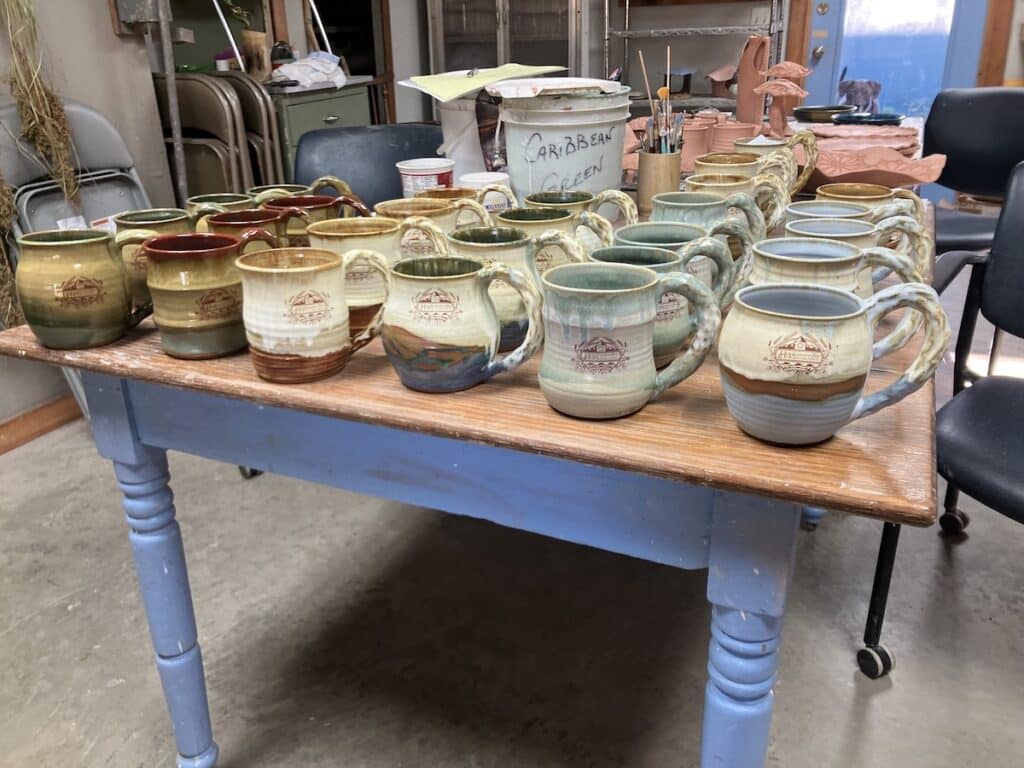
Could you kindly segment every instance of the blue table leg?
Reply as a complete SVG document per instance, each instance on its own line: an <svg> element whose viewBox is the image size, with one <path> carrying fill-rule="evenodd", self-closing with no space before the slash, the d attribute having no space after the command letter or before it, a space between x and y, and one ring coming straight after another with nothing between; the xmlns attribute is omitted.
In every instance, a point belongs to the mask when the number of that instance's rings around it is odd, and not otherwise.
<svg viewBox="0 0 1024 768"><path fill-rule="evenodd" d="M807 531L814 531L827 512L826 508L807 506L802 507L801 528Z"/></svg>
<svg viewBox="0 0 1024 768"><path fill-rule="evenodd" d="M213 740L203 668L180 528L176 520L165 451L141 444L135 433L134 418L124 382L88 373L84 378L91 412L93 433L101 454L113 460L115 472L122 493L137 576L156 656L156 663L172 723L178 754L178 768L214 768L218 757L218 747Z"/></svg>
<svg viewBox="0 0 1024 768"><path fill-rule="evenodd" d="M795 504L736 494L717 493L712 522L709 558L708 600L712 603L712 620L702 742L701 768L763 768L766 761L783 614L794 554L800 510Z"/></svg>

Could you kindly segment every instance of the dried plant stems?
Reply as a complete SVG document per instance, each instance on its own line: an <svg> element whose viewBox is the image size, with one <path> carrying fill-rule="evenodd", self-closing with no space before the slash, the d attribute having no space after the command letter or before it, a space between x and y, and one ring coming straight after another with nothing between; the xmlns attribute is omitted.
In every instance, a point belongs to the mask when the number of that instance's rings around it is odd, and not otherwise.
<svg viewBox="0 0 1024 768"><path fill-rule="evenodd" d="M74 163L69 124L63 105L41 74L41 58L37 51L37 30L31 0L0 0L11 48L11 66L10 83L12 96L17 106L22 126L21 135L34 146L52 178L60 187L69 201L77 202L78 186Z"/></svg>
<svg viewBox="0 0 1024 768"><path fill-rule="evenodd" d="M26 322L17 296L13 271L7 255L5 240L3 236L9 230L16 216L13 188L7 184L0 171L0 328L7 328L16 326Z"/></svg>

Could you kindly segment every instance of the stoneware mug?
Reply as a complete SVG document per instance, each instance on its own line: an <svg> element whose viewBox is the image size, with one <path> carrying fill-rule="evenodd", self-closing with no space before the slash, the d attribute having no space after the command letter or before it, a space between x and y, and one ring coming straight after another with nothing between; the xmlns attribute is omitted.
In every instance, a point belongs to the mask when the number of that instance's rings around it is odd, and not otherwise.
<svg viewBox="0 0 1024 768"><path fill-rule="evenodd" d="M519 203L514 193L507 184L497 183L490 183L479 187L462 186L454 187L439 187L418 191L414 197L436 200L449 201L461 199L471 199L481 204L489 211L518 207ZM495 196L500 196L504 200L495 207L493 200ZM492 202L489 205L484 203L489 197Z"/></svg>
<svg viewBox="0 0 1024 768"><path fill-rule="evenodd" d="M750 178L736 174L694 174L686 179L686 190L694 192L704 192L725 195L744 193L752 196L765 217L767 231L771 233L784 219L786 205L790 202L789 192L783 181L777 175L765 173Z"/></svg>
<svg viewBox="0 0 1024 768"><path fill-rule="evenodd" d="M892 203L874 208L861 203L832 200L815 200L796 200L786 207L785 220L787 224L799 220L823 218L876 222L892 216L907 215L913 210L910 201L898 200Z"/></svg>
<svg viewBox="0 0 1024 768"><path fill-rule="evenodd" d="M911 216L894 216L874 224L863 220L824 218L799 220L788 223L785 228L786 234L792 237L819 238L842 241L863 249L868 249L895 241L901 243L896 250L908 255L919 273L925 276L930 270L934 246L932 236ZM889 272L886 268L879 278Z"/></svg>
<svg viewBox="0 0 1024 768"><path fill-rule="evenodd" d="M412 218L402 223L401 231L419 230L431 240L433 250L442 256L453 256L471 259L486 263L495 262L505 264L527 275L539 290L541 274L559 264L569 262L581 263L586 261L586 255L574 239L564 232L550 230L538 236L531 236L523 230L509 227L462 227L446 235L428 219ZM500 352L507 352L521 345L529 329L529 314L519 291L500 278L490 282L488 293L497 313L501 327Z"/></svg>
<svg viewBox="0 0 1024 768"><path fill-rule="evenodd" d="M892 286L865 300L850 292L822 286L783 284L751 286L738 291L730 315L725 319L718 344L721 380L728 409L744 433L768 442L790 445L807 445L828 439L848 422L873 413L906 397L925 383L934 373L947 347L950 335L949 324L933 289L917 282ZM872 350L873 330L882 316L900 308L913 308L924 317L924 337L921 349L903 374L883 389L865 397L863 393L873 359L893 350L885 348Z"/></svg>
<svg viewBox="0 0 1024 768"><path fill-rule="evenodd" d="M720 308L725 297L726 287L733 285L734 265L730 256L720 242L712 240L715 245L711 246L702 240L695 240L679 251L643 246L617 246L595 250L589 257L594 262L627 264L649 268L659 275L684 271L689 261L698 256L713 252L719 266L712 289ZM670 291L665 291L659 296L653 331L653 353L656 368L661 368L670 363L686 345L695 329L695 321L691 315L688 302L684 296Z"/></svg>
<svg viewBox="0 0 1024 768"><path fill-rule="evenodd" d="M104 345L117 339L151 313L152 305L147 301L134 305L127 269L111 234L101 230L82 229L33 232L18 238L20 256L15 278L16 291L30 329L44 346L56 349L77 349Z"/></svg>
<svg viewBox="0 0 1024 768"><path fill-rule="evenodd" d="M204 218L203 209L213 212L235 211L254 207L255 201L250 195L238 193L212 193L192 196L186 200L186 209L189 215L194 221L194 231L199 232L208 232Z"/></svg>
<svg viewBox="0 0 1024 768"><path fill-rule="evenodd" d="M266 199L260 206L266 209L278 212L294 209L302 210L307 214L306 218L292 218L286 230L290 247L308 247L310 243L307 231L308 224L342 217L345 213L346 208L354 210L359 216L370 217L372 213L359 198L353 195L341 194L337 196L304 194Z"/></svg>
<svg viewBox="0 0 1024 768"><path fill-rule="evenodd" d="M614 233L611 223L601 215L590 211L573 211L557 208L517 207L492 214L497 225L520 229L533 236L552 230L561 231L575 238L585 252L592 250L591 241L596 241L596 247L606 247L612 245ZM585 229L592 237L582 238L580 229Z"/></svg>
<svg viewBox="0 0 1024 768"><path fill-rule="evenodd" d="M766 237L766 226L764 217L751 195L744 193L725 195L708 192L672 192L654 195L651 222L675 222L696 225L709 230L733 214L734 209L740 211L745 218L751 239L756 242Z"/></svg>
<svg viewBox="0 0 1024 768"><path fill-rule="evenodd" d="M819 154L816 138L812 132L802 129L787 139L760 135L753 137L737 139L733 144L736 151L765 155L780 151L786 152L792 155L794 164L798 166L795 154L795 147L802 146L804 153L804 162L802 170L791 186L791 195L799 192L806 184L813 172L817 163Z"/></svg>
<svg viewBox="0 0 1024 768"><path fill-rule="evenodd" d="M307 232L312 247L332 251L340 255L355 250L373 251L379 254L390 267L399 261L398 245L400 220L375 216L368 218L331 219L309 225ZM345 294L349 312L349 329L352 336L360 335L370 324L387 296L387 283L364 259L351 262L345 277Z"/></svg>
<svg viewBox="0 0 1024 768"><path fill-rule="evenodd" d="M494 222L489 212L474 199L440 200L414 197L381 201L374 206L375 213L379 216L401 220L416 217L427 219L433 223L445 233L453 232L457 227L471 223L475 226L492 226ZM399 258L422 256L443 255L432 249L432 239L420 230L414 228L403 233L399 240ZM464 216L467 211L471 217Z"/></svg>
<svg viewBox="0 0 1024 768"><path fill-rule="evenodd" d="M818 187L816 191L816 199L821 200L848 202L862 204L874 210L887 207L886 213L893 216L896 212L912 215L920 225L924 223L924 204L920 197L908 190L900 188L891 188L877 184L863 183L830 183ZM897 210L892 208L893 204L897 205Z"/></svg>
<svg viewBox="0 0 1024 768"><path fill-rule="evenodd" d="M563 264L542 275L545 348L538 379L548 403L556 410L574 417L593 419L615 418L631 414L692 374L703 361L714 342L722 318L714 294L696 278L683 272L660 275L644 267L614 263ZM667 291L683 295L694 309L695 329L690 345L661 372L656 371L653 352L655 318L661 295Z"/></svg>
<svg viewBox="0 0 1024 768"><path fill-rule="evenodd" d="M752 178L760 174L769 173L776 175L783 181L790 195L793 194L796 181L798 177L796 162L793 153L780 151L766 154L733 151L729 152L714 152L697 157L694 162L696 174L717 174L742 176Z"/></svg>
<svg viewBox="0 0 1024 768"><path fill-rule="evenodd" d="M765 240L755 244L750 272L742 280L744 285L758 285L784 283L822 285L849 291L864 299L869 298L874 294L874 283L890 271L894 271L904 283L922 283L922 278L910 256L885 247L862 248L847 242L815 238L786 237ZM907 312L897 326L878 349L899 349L912 337L920 325L920 316L915 312Z"/></svg>
<svg viewBox="0 0 1024 768"><path fill-rule="evenodd" d="M282 247L288 245L287 231L290 221L296 218L308 223L309 213L296 207L278 210L266 208L267 209L247 209L239 211L231 211L215 214L206 219L209 232L240 237L246 232L252 229L261 229L271 234L276 239L276 245L272 246L261 240L250 240L247 251L265 249L271 247Z"/></svg>
<svg viewBox="0 0 1024 768"><path fill-rule="evenodd" d="M586 211L597 212L605 203L619 209L625 225L637 223L638 219L638 212L636 204L631 197L620 191L609 189L596 194L580 190L535 192L526 196L524 200L525 207L567 209L575 213Z"/></svg>
<svg viewBox="0 0 1024 768"><path fill-rule="evenodd" d="M500 263L484 264L476 260L453 257L428 257L400 261L391 270L391 294L384 308L381 337L388 358L405 386L423 392L453 392L474 386L497 374L512 370L534 355L542 343L541 299L534 282L522 272ZM498 279L511 286L522 298L528 317L527 331L520 345L503 357L497 359L500 337L500 322L487 288Z"/></svg>
<svg viewBox="0 0 1024 768"><path fill-rule="evenodd" d="M234 261L251 240L261 240L271 246L276 244L275 237L262 230L249 230L240 237L209 233L165 235L147 239L141 248L149 263L148 284L154 303L154 321L160 331L161 345L165 353L174 357L189 359L215 358L243 349L246 345L242 316L242 297L241 278Z"/></svg>
<svg viewBox="0 0 1024 768"><path fill-rule="evenodd" d="M313 248L283 248L245 254L237 259L237 267L242 276L245 332L255 370L260 377L272 382L288 384L310 382L330 376L343 368L353 352L363 347L379 334L382 307L365 330L354 338L350 336L346 295L345 275L355 261L363 261L383 277L386 287L390 282L388 266L383 258L373 251L353 250L342 256L331 251Z"/></svg>
<svg viewBox="0 0 1024 768"><path fill-rule="evenodd" d="M295 184L262 185L249 188L246 193L252 197L258 206L268 200L296 195L317 195L328 189L333 190L336 195L343 195L354 196L354 192L349 184L343 180L331 175L326 175L318 178L309 185Z"/></svg>

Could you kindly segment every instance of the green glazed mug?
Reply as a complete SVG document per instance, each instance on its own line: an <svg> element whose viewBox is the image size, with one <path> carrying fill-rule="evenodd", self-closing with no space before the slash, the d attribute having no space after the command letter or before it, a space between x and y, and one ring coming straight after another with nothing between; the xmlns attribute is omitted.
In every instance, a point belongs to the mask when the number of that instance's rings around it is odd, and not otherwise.
<svg viewBox="0 0 1024 768"><path fill-rule="evenodd" d="M113 342L151 313L152 305L148 302L133 305L127 270L113 235L104 231L84 229L41 231L25 235L18 239L20 256L16 277L16 290L30 328L44 346L57 349L75 349L99 346ZM142 241L146 237L142 234L124 239L121 246Z"/></svg>

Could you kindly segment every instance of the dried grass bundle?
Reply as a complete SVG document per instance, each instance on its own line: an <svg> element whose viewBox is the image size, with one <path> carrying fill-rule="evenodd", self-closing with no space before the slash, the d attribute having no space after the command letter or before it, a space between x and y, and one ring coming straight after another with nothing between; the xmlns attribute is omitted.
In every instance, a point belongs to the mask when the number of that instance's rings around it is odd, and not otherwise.
<svg viewBox="0 0 1024 768"><path fill-rule="evenodd" d="M25 319L17 296L13 271L7 255L4 236L9 230L16 216L13 188L7 184L0 171L0 327L12 327L24 323Z"/></svg>
<svg viewBox="0 0 1024 768"><path fill-rule="evenodd" d="M61 101L43 78L41 72L41 58L37 51L37 30L31 0L2 0L2 7L11 49L12 68L10 78L11 92L18 109L22 125L22 136L34 145L54 181L58 184L69 201L77 202L78 184L73 161L73 151L68 120Z"/></svg>

